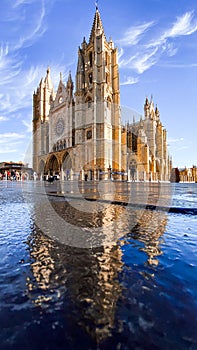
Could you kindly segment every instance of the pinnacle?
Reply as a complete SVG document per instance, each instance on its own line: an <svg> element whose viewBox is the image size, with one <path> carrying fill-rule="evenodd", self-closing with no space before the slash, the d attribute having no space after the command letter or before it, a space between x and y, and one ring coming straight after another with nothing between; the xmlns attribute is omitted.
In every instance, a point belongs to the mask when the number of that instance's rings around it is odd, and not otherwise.
<svg viewBox="0 0 197 350"><path fill-rule="evenodd" d="M95 14L92 28L90 36L89 42L93 42L95 37L97 33L97 31L99 28L101 32L104 33L104 31L101 18L98 8L99 7L96 7L96 11Z"/></svg>

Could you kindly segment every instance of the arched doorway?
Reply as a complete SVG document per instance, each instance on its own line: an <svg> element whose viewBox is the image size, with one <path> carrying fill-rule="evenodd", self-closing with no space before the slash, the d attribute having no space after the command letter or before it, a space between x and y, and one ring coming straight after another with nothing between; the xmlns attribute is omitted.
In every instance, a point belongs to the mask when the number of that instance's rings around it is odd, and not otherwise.
<svg viewBox="0 0 197 350"><path fill-rule="evenodd" d="M62 168L64 175L64 179L67 180L71 179L72 165L72 161L69 153L67 152L66 152L63 157L62 162Z"/></svg>
<svg viewBox="0 0 197 350"><path fill-rule="evenodd" d="M45 173L52 175L59 175L60 171L59 163L58 160L55 155L52 155L46 165L45 169Z"/></svg>

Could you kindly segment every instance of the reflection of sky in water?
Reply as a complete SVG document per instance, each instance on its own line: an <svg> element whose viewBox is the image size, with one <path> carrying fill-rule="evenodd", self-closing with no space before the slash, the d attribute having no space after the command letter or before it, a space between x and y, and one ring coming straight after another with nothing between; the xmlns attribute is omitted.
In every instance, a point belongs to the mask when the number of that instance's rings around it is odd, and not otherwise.
<svg viewBox="0 0 197 350"><path fill-rule="evenodd" d="M60 348L75 349L97 349L99 344L100 349L128 349L132 348L149 349L194 349L197 343L195 328L197 305L196 285L197 281L196 236L197 216L170 214L147 210L141 210L109 204L103 207L100 214L86 212L83 223L81 216L78 225L84 226L92 214L92 221L89 226L96 226L107 234L109 229L119 230L120 235L118 240L109 246L87 249L65 246L43 234L35 224L35 209L32 194L28 193L30 203L24 203L19 184L10 184L5 189L0 182L0 231L1 235L0 248L0 304L1 308L0 319L1 334L0 339L2 348L10 348L45 349L47 343L48 349ZM56 203L57 209L63 210L61 201Z"/></svg>
<svg viewBox="0 0 197 350"><path fill-rule="evenodd" d="M181 207L197 208L197 184L195 183L191 183L183 184L183 183L178 185L176 184L174 185L175 187L172 205L174 206Z"/></svg>

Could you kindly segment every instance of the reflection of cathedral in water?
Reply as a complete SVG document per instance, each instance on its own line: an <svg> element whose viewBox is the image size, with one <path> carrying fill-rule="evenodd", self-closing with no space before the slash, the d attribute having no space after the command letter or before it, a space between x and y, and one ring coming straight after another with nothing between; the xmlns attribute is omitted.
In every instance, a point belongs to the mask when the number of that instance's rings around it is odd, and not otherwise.
<svg viewBox="0 0 197 350"><path fill-rule="evenodd" d="M120 102L120 94L118 52L112 40L107 41L99 12L97 7L89 40L84 39L78 51L78 62L76 72L75 92L71 72L65 85L61 74L57 91L54 90L49 67L45 78L41 80L39 86L33 96L33 168L41 176L49 174L60 176L62 180L78 179L83 180L87 177L91 180L105 180L111 178L115 180L168 181L172 165L168 154L167 139L167 133L161 121L159 109L154 106L153 99L146 98L144 106L144 116L136 120L130 110L125 117ZM123 117L131 121L123 125Z"/></svg>
<svg viewBox="0 0 197 350"><path fill-rule="evenodd" d="M28 293L33 302L39 307L46 309L55 303L58 305L58 309L64 310L66 304L70 327L80 327L85 332L91 335L92 339L98 342L108 337L114 325L114 319L117 301L121 292L121 288L118 281L118 275L121 270L122 263L121 260L122 253L120 248L114 246L110 247L93 249L82 249L63 246L38 233L33 240L31 250L31 257L33 261L31 265L33 276L32 281L29 277L27 280ZM74 317L72 308L74 308Z"/></svg>
<svg viewBox="0 0 197 350"><path fill-rule="evenodd" d="M151 265L158 265L159 262L158 257L162 254L161 245L163 241L162 237L165 231L165 228L167 224L167 214L162 212L149 210L143 210L143 212L138 211L137 220L137 224L129 235L129 237L144 244L144 246L139 248L147 254L148 258L147 262Z"/></svg>
<svg viewBox="0 0 197 350"><path fill-rule="evenodd" d="M158 264L158 256L162 253L160 245L167 221L166 214L148 210L138 210L130 208L124 208L117 206L117 213L112 215L114 208L112 204L113 210L110 210L110 206L101 214L92 213L87 215L88 220L92 219L92 224L97 221L101 231L107 229L107 223L114 219L114 231L115 229L116 215L121 215L122 222L122 226L118 227L121 232L122 239L117 244L89 249L78 248L62 245L40 233L38 228L35 230L32 241L30 243L30 254L32 261L31 266L33 277L28 277L27 281L28 295L37 306L45 310L56 305L58 310L63 310L67 316L71 328L76 329L77 326L84 332L88 334L98 343L106 339L112 335L115 320L115 316L118 306L118 300L122 294L122 287L119 282L123 266L123 251L122 247L134 243L137 254L142 254L145 252L148 257L147 262L152 265ZM82 221L81 225L86 224Z"/></svg>

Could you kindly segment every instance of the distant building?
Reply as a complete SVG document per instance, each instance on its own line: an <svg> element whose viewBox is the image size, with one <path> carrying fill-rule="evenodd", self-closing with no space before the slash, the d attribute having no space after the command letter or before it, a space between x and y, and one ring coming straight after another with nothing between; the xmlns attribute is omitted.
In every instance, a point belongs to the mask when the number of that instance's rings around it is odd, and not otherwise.
<svg viewBox="0 0 197 350"><path fill-rule="evenodd" d="M167 133L162 124L158 108L154 106L153 100L146 99L144 107L144 118L138 121L132 120L134 115L130 115L131 121L123 126L121 113L118 58L118 53L112 40L107 41L99 12L97 7L95 14L92 28L88 42L84 39L78 50L78 62L76 72L76 81L75 92L72 78L70 72L66 84L63 83L61 73L57 91L54 90L49 67L45 79L41 79L39 86L33 96L33 169L42 177L47 174L60 175L62 180L76 179L101 180L107 179L137 181L169 181L172 166L167 147Z"/></svg>
<svg viewBox="0 0 197 350"><path fill-rule="evenodd" d="M180 173L178 168L172 168L171 172L170 181L170 182L175 183L179 183L180 181Z"/></svg>
<svg viewBox="0 0 197 350"><path fill-rule="evenodd" d="M180 178L180 182L197 182L197 167L195 166L191 167L193 168L186 168L186 167L182 169L179 169Z"/></svg>
<svg viewBox="0 0 197 350"><path fill-rule="evenodd" d="M27 166L29 165L21 162L15 162L9 161L11 162L0 162L0 180L27 180L31 179L33 174L33 170Z"/></svg>

